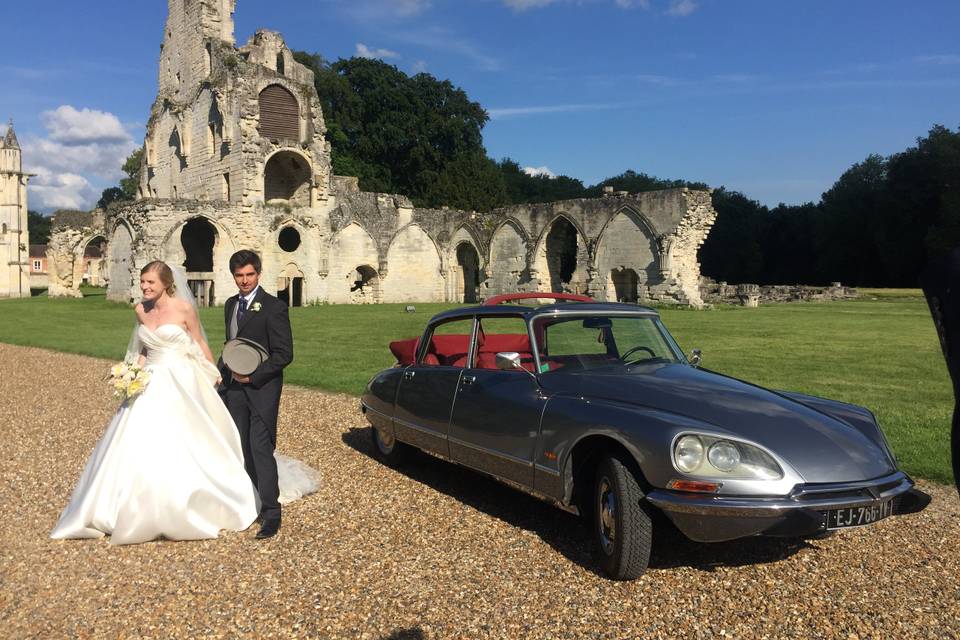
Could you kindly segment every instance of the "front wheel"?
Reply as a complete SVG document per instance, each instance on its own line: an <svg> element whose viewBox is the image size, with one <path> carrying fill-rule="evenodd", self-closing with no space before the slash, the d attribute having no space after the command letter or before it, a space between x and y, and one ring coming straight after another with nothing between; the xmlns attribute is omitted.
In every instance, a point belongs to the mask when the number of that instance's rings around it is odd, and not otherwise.
<svg viewBox="0 0 960 640"><path fill-rule="evenodd" d="M372 426L371 429L371 435L375 456L382 462L392 467L400 466L408 459L412 448L405 443L399 441L392 435Z"/></svg>
<svg viewBox="0 0 960 640"><path fill-rule="evenodd" d="M593 491L592 528L601 567L612 578L618 580L630 580L639 577L648 567L652 540L652 520L644 499L644 494L633 473L618 457L608 456L603 459L597 469Z"/></svg>

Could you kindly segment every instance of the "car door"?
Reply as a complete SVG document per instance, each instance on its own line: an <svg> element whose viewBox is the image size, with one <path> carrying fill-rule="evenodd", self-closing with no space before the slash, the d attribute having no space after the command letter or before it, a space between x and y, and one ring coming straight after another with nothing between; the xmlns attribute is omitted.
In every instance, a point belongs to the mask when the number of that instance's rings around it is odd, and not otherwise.
<svg viewBox="0 0 960 640"><path fill-rule="evenodd" d="M471 364L479 365L466 368L459 379L449 430L450 456L455 461L532 489L534 481L534 458L539 432L540 417L546 401L535 378L526 371L502 371L494 368L498 342L507 347L516 347L522 336L529 343L523 318L483 318L478 321L476 357ZM504 348L503 351L517 351L525 361L533 355L514 348Z"/></svg>
<svg viewBox="0 0 960 640"><path fill-rule="evenodd" d="M450 457L447 439L452 407L459 383L471 349L474 318L468 317L441 323L429 328L423 342L426 346L418 355L418 360L403 371L398 389L394 419L396 437L419 448L437 453L445 457Z"/></svg>

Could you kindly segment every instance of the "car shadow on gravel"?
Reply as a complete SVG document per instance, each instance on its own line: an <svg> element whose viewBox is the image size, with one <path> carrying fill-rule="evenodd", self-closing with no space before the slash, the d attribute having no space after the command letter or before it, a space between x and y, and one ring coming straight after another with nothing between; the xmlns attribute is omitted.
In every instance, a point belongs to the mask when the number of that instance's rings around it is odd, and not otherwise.
<svg viewBox="0 0 960 640"><path fill-rule="evenodd" d="M532 532L569 560L598 575L606 577L595 563L588 529L583 519L503 484L483 474L417 451L409 462L396 470L409 478L456 499L460 502L516 527ZM655 520L655 533L650 562L650 570L688 567L704 571L712 571L717 568L777 562L811 546L807 541L793 539L753 538L724 543L704 544L691 541L684 536L664 517L658 515ZM369 427L352 427L341 435L344 443L357 451L374 459Z"/></svg>

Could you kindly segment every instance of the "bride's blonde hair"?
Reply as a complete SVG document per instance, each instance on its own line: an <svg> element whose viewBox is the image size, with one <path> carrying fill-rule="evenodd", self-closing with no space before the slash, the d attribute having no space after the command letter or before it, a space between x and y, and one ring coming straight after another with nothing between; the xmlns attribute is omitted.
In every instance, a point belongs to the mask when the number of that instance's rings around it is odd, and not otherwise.
<svg viewBox="0 0 960 640"><path fill-rule="evenodd" d="M163 261L156 260L149 263L142 268L140 274L141 276L148 272L153 272L157 274L165 288L166 292L169 296L173 296L176 291L176 287L174 283L174 277L171 268Z"/></svg>

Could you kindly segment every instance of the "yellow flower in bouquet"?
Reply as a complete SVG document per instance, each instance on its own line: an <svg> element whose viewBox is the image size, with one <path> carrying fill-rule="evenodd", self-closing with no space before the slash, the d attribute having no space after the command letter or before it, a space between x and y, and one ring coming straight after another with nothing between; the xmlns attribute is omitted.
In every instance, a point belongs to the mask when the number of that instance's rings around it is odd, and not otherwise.
<svg viewBox="0 0 960 640"><path fill-rule="evenodd" d="M125 401L133 399L144 391L150 379L150 372L133 362L129 361L123 361L111 367L108 382L113 388L115 397Z"/></svg>

